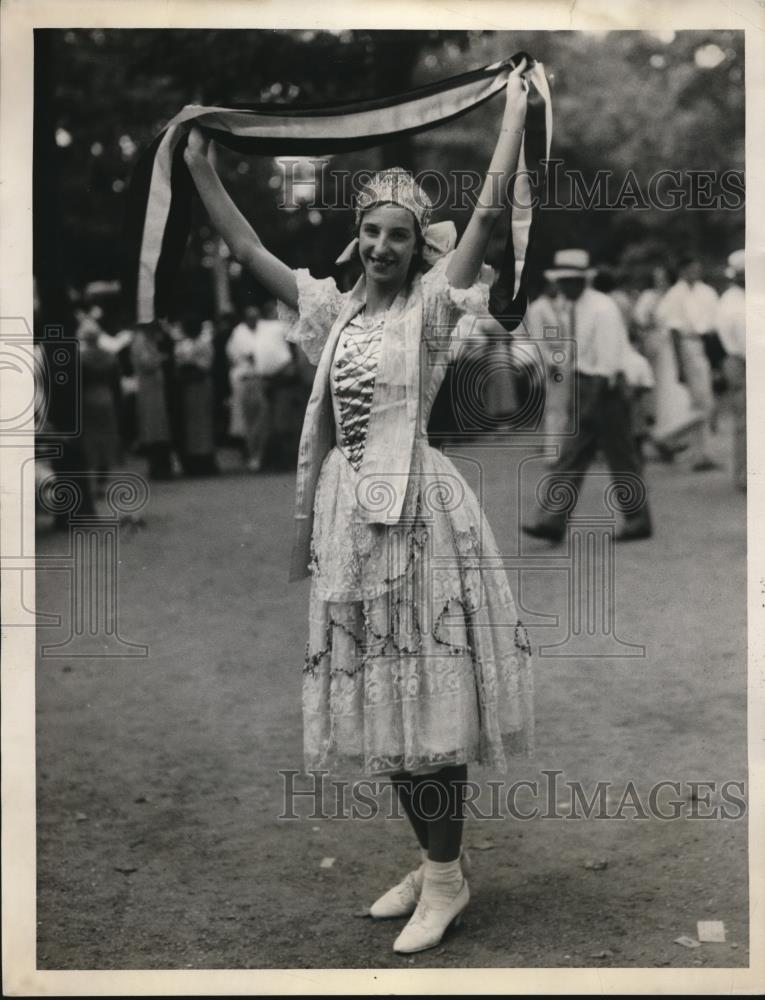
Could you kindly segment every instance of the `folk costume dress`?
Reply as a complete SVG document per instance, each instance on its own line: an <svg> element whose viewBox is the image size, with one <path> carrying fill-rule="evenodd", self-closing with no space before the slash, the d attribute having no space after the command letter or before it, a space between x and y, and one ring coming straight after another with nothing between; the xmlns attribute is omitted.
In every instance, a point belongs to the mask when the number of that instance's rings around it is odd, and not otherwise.
<svg viewBox="0 0 765 1000"><path fill-rule="evenodd" d="M361 771L368 775L432 771L444 766L473 762L504 770L507 755L532 752L533 727L530 649L490 528L471 489L450 460L428 444L426 430L430 411L455 347L455 328L463 314L487 314L488 286L454 289L447 280L448 253L400 294L383 316L366 317L363 276L351 292L341 293L331 278L315 279L304 269L295 271L299 293L298 312L280 306L281 318L291 325L287 338L301 345L317 371L303 427L297 471L296 528L292 578L311 575L309 633L303 675L304 768Z"/></svg>

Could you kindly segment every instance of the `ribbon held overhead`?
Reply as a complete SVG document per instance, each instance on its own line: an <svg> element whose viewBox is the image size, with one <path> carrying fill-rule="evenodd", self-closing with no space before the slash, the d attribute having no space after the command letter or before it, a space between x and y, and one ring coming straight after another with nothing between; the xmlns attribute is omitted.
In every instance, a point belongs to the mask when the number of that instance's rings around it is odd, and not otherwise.
<svg viewBox="0 0 765 1000"><path fill-rule="evenodd" d="M532 204L529 177L544 178L545 162L549 156L552 123L549 92L543 66L519 52L510 59L395 96L334 106L305 107L264 104L247 109L186 105L154 140L137 163L131 181L128 204L126 292L134 304L136 321L144 324L169 314L173 286L188 239L194 186L183 156L188 127L192 123L221 145L247 155L324 155L374 147L396 138L425 131L465 114L504 89L510 71L525 56L528 60L528 106L509 237L495 298L504 316L525 308L524 267L537 210Z"/></svg>

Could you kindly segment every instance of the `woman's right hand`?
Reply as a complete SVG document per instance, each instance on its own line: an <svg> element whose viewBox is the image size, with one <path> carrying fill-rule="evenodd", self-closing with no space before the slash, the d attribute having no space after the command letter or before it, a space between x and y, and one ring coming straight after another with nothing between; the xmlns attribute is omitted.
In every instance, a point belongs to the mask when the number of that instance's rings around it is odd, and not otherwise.
<svg viewBox="0 0 765 1000"><path fill-rule="evenodd" d="M206 138L199 128L192 125L189 131L187 142L184 152L184 159L189 168L202 161L206 161L208 155L210 140Z"/></svg>
<svg viewBox="0 0 765 1000"><path fill-rule="evenodd" d="M529 68L526 58L524 57L509 75L506 87L506 101L504 115L505 123L521 123L525 122L528 87L524 74Z"/></svg>

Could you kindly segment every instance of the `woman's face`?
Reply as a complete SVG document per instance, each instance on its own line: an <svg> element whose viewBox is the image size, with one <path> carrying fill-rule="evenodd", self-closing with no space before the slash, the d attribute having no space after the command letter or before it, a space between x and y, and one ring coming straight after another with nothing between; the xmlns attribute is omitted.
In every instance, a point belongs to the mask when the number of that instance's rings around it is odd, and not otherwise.
<svg viewBox="0 0 765 1000"><path fill-rule="evenodd" d="M359 253L367 278L385 285L401 285L406 281L417 243L414 215L409 210L387 202L369 210L362 217L359 229Z"/></svg>

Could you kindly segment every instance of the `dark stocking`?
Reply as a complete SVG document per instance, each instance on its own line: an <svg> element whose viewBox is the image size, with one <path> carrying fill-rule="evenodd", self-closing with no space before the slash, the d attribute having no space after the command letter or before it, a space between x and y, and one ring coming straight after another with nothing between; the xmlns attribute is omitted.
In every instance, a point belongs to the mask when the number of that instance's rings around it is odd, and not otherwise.
<svg viewBox="0 0 765 1000"><path fill-rule="evenodd" d="M467 765L449 765L432 774L413 776L402 772L391 779L403 807L410 821L421 847L427 849L430 860L442 863L455 860L459 857L464 823L463 805L464 797L464 786L467 779Z"/></svg>
<svg viewBox="0 0 765 1000"><path fill-rule="evenodd" d="M391 776L391 781L401 804L413 829L421 848L428 850L428 824L413 808L413 795L417 784L420 779L405 772Z"/></svg>

